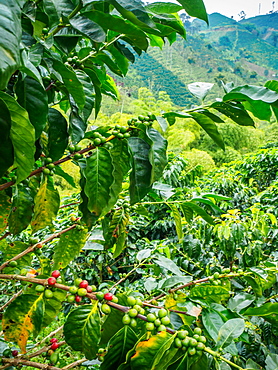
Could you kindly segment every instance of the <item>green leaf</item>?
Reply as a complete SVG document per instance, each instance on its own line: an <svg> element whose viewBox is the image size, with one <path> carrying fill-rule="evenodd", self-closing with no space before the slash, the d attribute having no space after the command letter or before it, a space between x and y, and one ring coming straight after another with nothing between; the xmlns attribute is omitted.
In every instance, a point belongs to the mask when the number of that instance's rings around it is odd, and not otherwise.
<svg viewBox="0 0 278 370"><path fill-rule="evenodd" d="M47 145L49 157L54 161L56 161L62 157L66 148L68 144L68 133L67 122L63 115L57 110L50 107L48 115L48 141Z"/></svg>
<svg viewBox="0 0 278 370"><path fill-rule="evenodd" d="M151 174L152 168L151 164L149 160L149 155L150 145L140 138L136 137L132 137L128 139L128 143L131 155L132 171L130 175L130 202L132 205L138 202L148 193L151 188Z"/></svg>
<svg viewBox="0 0 278 370"><path fill-rule="evenodd" d="M194 2L191 1L193 0L178 0L178 2L182 5L185 10L190 16L198 18L204 20L208 25L208 19L206 11L205 6L202 0L194 0Z"/></svg>
<svg viewBox="0 0 278 370"><path fill-rule="evenodd" d="M112 185L114 180L113 176L113 172L114 168L112 159L110 153L106 148L102 147L97 147L92 151L92 155L86 159L86 166L83 172L86 179L86 182L84 190L88 198L88 208L91 212L97 216L100 216L107 213L110 209L109 207L110 195L110 189Z"/></svg>
<svg viewBox="0 0 278 370"><path fill-rule="evenodd" d="M239 318L234 318L236 319L231 319L224 323L222 327L220 329L217 338L216 344L218 348L222 347L223 348L229 345L233 342L233 340L239 337L243 332L245 328L245 324L244 320Z"/></svg>
<svg viewBox="0 0 278 370"><path fill-rule="evenodd" d="M187 353L185 354L184 354L182 358L178 359L177 361L172 364L171 365L168 369L169 370L181 370L189 368L187 367L188 359Z"/></svg>
<svg viewBox="0 0 278 370"><path fill-rule="evenodd" d="M268 303L266 303L259 307L251 307L244 311L244 316L259 316L264 318L265 320L270 322L277 326L278 324L277 312L278 308L278 303L266 302Z"/></svg>
<svg viewBox="0 0 278 370"><path fill-rule="evenodd" d="M190 114L193 119L202 127L213 140L218 146L224 150L225 148L224 142L222 137L218 130L218 129L214 121L207 116L203 114L192 112Z"/></svg>
<svg viewBox="0 0 278 370"><path fill-rule="evenodd" d="M79 80L82 83L85 95L85 103L84 108L82 114L84 120L86 123L91 114L94 107L95 101L94 91L94 87L89 76L81 70L76 70L76 74Z"/></svg>
<svg viewBox="0 0 278 370"><path fill-rule="evenodd" d="M189 216L191 215L191 213L188 215L188 209L195 212L207 222L213 225L214 225L214 221L213 219L204 209L192 202L184 202L180 203L180 205L182 208L185 215Z"/></svg>
<svg viewBox="0 0 278 370"><path fill-rule="evenodd" d="M51 28L58 25L59 24L61 15L59 9L58 4L59 6L59 2L55 0L43 0L43 4L44 10L47 15L49 20L49 24L50 28Z"/></svg>
<svg viewBox="0 0 278 370"><path fill-rule="evenodd" d="M30 77L26 76L24 79L20 79L17 81L15 90L17 97L17 101L28 113L30 121L35 129L35 137L37 140L40 136L46 124L48 112L48 99L47 94L43 86L36 80Z"/></svg>
<svg viewBox="0 0 278 370"><path fill-rule="evenodd" d="M76 188L76 186L74 178L63 170L60 166L56 166L55 169L55 175L61 176L64 179L73 187Z"/></svg>
<svg viewBox="0 0 278 370"><path fill-rule="evenodd" d="M0 120L0 130L1 134L0 141L0 179L8 168L13 165L14 155L13 145L10 138L11 124L11 118L9 110L7 106L4 101L0 98L0 109L1 113Z"/></svg>
<svg viewBox="0 0 278 370"><path fill-rule="evenodd" d="M24 179L29 175L32 170L34 162L35 146L35 131L32 125L29 120L28 114L10 95L0 92L0 98L4 101L8 108L11 116L11 127L10 136L13 144L15 161L14 164L17 168L16 172L17 178L17 183L21 182Z"/></svg>
<svg viewBox="0 0 278 370"><path fill-rule="evenodd" d="M79 80L75 72L72 70L68 68L61 62L57 60L53 59L52 62L53 68L61 75L63 83L64 83L66 88L68 91L72 96L81 111L84 107L85 103L85 96L83 86L81 82Z"/></svg>
<svg viewBox="0 0 278 370"><path fill-rule="evenodd" d="M99 217L95 215L88 210L88 198L86 194L85 193L84 189L86 182L85 178L81 172L80 186L81 188L80 196L81 200L79 207L80 210L82 214L82 221L85 223L89 230L92 228L92 227L96 222L98 218ZM79 161L79 165L83 162ZM85 169L85 164L84 167Z"/></svg>
<svg viewBox="0 0 278 370"><path fill-rule="evenodd" d="M214 109L225 115L231 119L238 124L244 126L253 126L253 128L255 124L253 120L249 115L248 113L241 104L236 104L232 102L214 102L210 107Z"/></svg>
<svg viewBox="0 0 278 370"><path fill-rule="evenodd" d="M11 207L11 202L9 197L2 191L0 194L0 233L2 233L6 228L8 224L8 219Z"/></svg>
<svg viewBox="0 0 278 370"><path fill-rule="evenodd" d="M41 328L44 310L44 307L42 297L40 296L28 294L23 294L15 299L7 308L4 314L3 319L3 323L2 327L4 334L5 340L15 342L17 343L23 353L27 352L26 351L26 347L27 341L31 334L37 335Z"/></svg>
<svg viewBox="0 0 278 370"><path fill-rule="evenodd" d="M173 339L173 336L165 331L162 331L157 334L152 336L147 340L141 341L136 345L135 350L135 354L131 358L130 362L132 370L154 370L155 368L154 366L164 353L164 348L169 349L167 348Z"/></svg>
<svg viewBox="0 0 278 370"><path fill-rule="evenodd" d="M168 278L164 281L162 287L161 285L161 289L166 290L168 290L174 287L175 285L180 284L186 284L192 281L192 277L188 276L174 276L169 278Z"/></svg>
<svg viewBox="0 0 278 370"><path fill-rule="evenodd" d="M78 256L81 250L85 244L87 237L87 229L81 229L74 228L61 235L59 241L55 246L53 259L54 261L54 265L53 269L62 269L66 267L74 258Z"/></svg>
<svg viewBox="0 0 278 370"><path fill-rule="evenodd" d="M161 255L156 255L154 260L153 260L157 265L166 269L170 271L176 275L181 276L182 274L179 268L172 260L165 257Z"/></svg>
<svg viewBox="0 0 278 370"><path fill-rule="evenodd" d="M180 5L168 2L155 2L147 5L146 8L147 10L157 14L171 14L176 13L181 10L182 10L182 6L180 6Z"/></svg>
<svg viewBox="0 0 278 370"><path fill-rule="evenodd" d="M34 213L31 224L33 233L47 226L52 226L52 221L56 216L58 212L60 204L60 198L58 190L54 188L53 184L46 177L40 187L35 197L35 202Z"/></svg>
<svg viewBox="0 0 278 370"><path fill-rule="evenodd" d="M244 292L242 292L235 295L235 296L230 298L227 307L232 311L239 312L243 309L247 307L252 304L252 303L255 299L255 296L252 295Z"/></svg>
<svg viewBox="0 0 278 370"><path fill-rule="evenodd" d="M217 311L209 309L203 308L202 313L202 322L206 330L212 339L215 341L217 340L218 334L221 327L223 326L224 322L223 318L221 316Z"/></svg>
<svg viewBox="0 0 278 370"><path fill-rule="evenodd" d="M138 339L136 335L132 329L127 325L126 325L118 331L110 340L108 344L108 351L105 356L103 362L100 367L101 370L113 370L117 369L120 364L124 362L126 357L127 352L133 348L136 343Z"/></svg>
<svg viewBox="0 0 278 370"><path fill-rule="evenodd" d="M91 305L87 305L81 306L73 310L69 315L64 325L64 334L66 342L71 346L73 350L77 351L81 351L89 360L94 358L98 350L98 344L100 340L101 333L100 316L98 308L98 301L96 301Z"/></svg>
<svg viewBox="0 0 278 370"><path fill-rule="evenodd" d="M133 43L136 46L143 50L144 50L148 47L148 43L146 35L142 30L131 23L128 22L118 16L117 16L95 10L91 12L84 12L85 16L98 24L104 29L108 29L118 33L126 35Z"/></svg>
<svg viewBox="0 0 278 370"><path fill-rule="evenodd" d="M72 27L81 33L86 36L91 40L98 43L104 42L106 37L106 34L100 25L92 21L82 14L82 15L79 14L74 16L74 17L69 19L69 23L70 23Z"/></svg>
<svg viewBox="0 0 278 370"><path fill-rule="evenodd" d="M20 52L21 30L21 19L20 21L21 14L19 6L16 0L10 0L7 4L7 0L0 0L1 15L0 22L0 32L1 36L0 43L0 90L2 90L6 87L11 76L18 68L20 64Z"/></svg>
<svg viewBox="0 0 278 370"><path fill-rule="evenodd" d="M238 100L244 100L251 101L249 100L260 101L270 104L273 103L278 100L278 92L277 92L265 87L249 85L243 85L245 86L240 86L233 89L223 97L223 101Z"/></svg>
<svg viewBox="0 0 278 370"><path fill-rule="evenodd" d="M172 212L174 218L176 230L178 238L178 241L181 242L184 237L184 236L182 228L182 222L180 213L178 208L173 204L165 203L168 205Z"/></svg>
<svg viewBox="0 0 278 370"><path fill-rule="evenodd" d="M117 258L121 253L125 245L127 234L126 228L129 222L129 215L125 213L125 209L124 208L115 212L111 221L110 228L114 229L113 230L112 234L112 238L115 238L116 248L113 255L113 258Z"/></svg>
<svg viewBox="0 0 278 370"><path fill-rule="evenodd" d="M21 241L17 240L16 241L8 243L6 245L4 252L5 260L8 260L16 256L28 248L29 245ZM30 254L27 254L17 260L18 265L17 263L16 269L20 268L24 268L31 265L31 258ZM5 269L5 273L13 273L15 269L11 267L7 266Z"/></svg>
<svg viewBox="0 0 278 370"><path fill-rule="evenodd" d="M167 140L163 138L163 136L156 130L152 128L150 128L146 130L146 134L148 137L152 142L149 154L149 159L152 166L151 181L152 183L158 180L159 180L168 161L167 158Z"/></svg>
<svg viewBox="0 0 278 370"><path fill-rule="evenodd" d="M42 328L44 328L51 324L57 315L58 315L62 308L62 305L65 300L67 294L66 291L62 290L56 290L54 291L53 292L53 297L50 299L46 299L43 294L43 296L45 308L42 325Z"/></svg>
<svg viewBox="0 0 278 370"><path fill-rule="evenodd" d="M207 284L203 284L201 285L197 285L193 287L190 291L190 298L193 300L199 299L204 300L208 302L214 302L219 303L224 300L228 299L230 295L228 290L225 288L221 286L215 286Z"/></svg>
<svg viewBox="0 0 278 370"><path fill-rule="evenodd" d="M127 140L113 140L113 149L110 149L110 153L112 160L114 169L113 170L113 176L114 180L110 190L109 208L112 209L112 208L118 199L118 196L122 190L122 183L126 175L130 168L130 155L128 149Z"/></svg>
<svg viewBox="0 0 278 370"><path fill-rule="evenodd" d="M266 370L278 370L278 355L274 353L269 353L265 361L266 363Z"/></svg>
<svg viewBox="0 0 278 370"><path fill-rule="evenodd" d="M192 94L196 97L202 101L203 101L214 85L213 83L196 82L187 85L188 88L191 93Z"/></svg>
<svg viewBox="0 0 278 370"><path fill-rule="evenodd" d="M70 98L71 106L71 110L69 118L69 126L70 124L69 131L72 143L75 144L79 143L84 137L86 129L87 129L87 125L81 117L79 113L78 108Z"/></svg>
<svg viewBox="0 0 278 370"><path fill-rule="evenodd" d="M30 188L22 184L18 184L15 189L15 193L13 197L13 200L11 212L9 216L9 231L15 235L26 229L31 221L33 212L34 204L34 200Z"/></svg>

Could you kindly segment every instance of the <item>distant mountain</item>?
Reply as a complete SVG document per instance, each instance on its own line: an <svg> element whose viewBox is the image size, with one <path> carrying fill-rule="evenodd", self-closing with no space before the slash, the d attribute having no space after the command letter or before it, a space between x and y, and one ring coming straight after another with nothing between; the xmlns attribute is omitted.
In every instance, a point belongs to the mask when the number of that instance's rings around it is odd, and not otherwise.
<svg viewBox="0 0 278 370"><path fill-rule="evenodd" d="M137 87L146 86L155 93L166 90L175 104L182 107L196 102L192 97L186 87L187 84L195 81L214 82L215 86L212 91L211 99L223 95L222 83L233 81L235 85L250 84L262 84L269 79L278 79L278 29L278 13L259 16L243 20L239 22L218 13L209 14L209 27L202 21L184 22L187 30L187 40L180 39L171 46L165 45L162 51L158 48L151 48L148 52L137 58L126 78L120 84L125 86L131 97L136 97ZM277 41L275 38L277 33Z"/></svg>

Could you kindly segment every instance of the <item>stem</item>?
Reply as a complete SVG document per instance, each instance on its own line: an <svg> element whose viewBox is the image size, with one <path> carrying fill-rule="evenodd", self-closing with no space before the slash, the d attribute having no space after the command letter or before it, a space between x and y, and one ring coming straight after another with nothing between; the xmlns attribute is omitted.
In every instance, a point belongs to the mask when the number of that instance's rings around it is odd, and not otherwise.
<svg viewBox="0 0 278 370"><path fill-rule="evenodd" d="M4 239L8 236L12 234L10 232L6 232L1 238L0 236L0 241Z"/></svg>
<svg viewBox="0 0 278 370"><path fill-rule="evenodd" d="M112 39L108 42L107 42L97 51L95 50L90 52L87 56L80 60L81 64L82 63L91 57L99 53L111 45L116 41L122 37L124 36L124 34L120 34Z"/></svg>
<svg viewBox="0 0 278 370"><path fill-rule="evenodd" d="M52 235L41 242L35 244L29 247L22 252L15 256L9 260L3 263L0 267L0 271L4 269L10 262L18 259L22 257L36 249L38 244L45 244L50 241L56 238L60 237L60 235L61 235L72 229L76 227L76 224L73 225L59 232Z"/></svg>
<svg viewBox="0 0 278 370"><path fill-rule="evenodd" d="M97 147L91 144L88 147L76 152L70 154L61 159L54 162L53 163L55 166L63 163L73 159L74 154L78 153L83 154L88 152L96 148ZM26 178L29 178L38 174L42 172L46 167L47 166L42 166L37 169L31 172L29 176ZM6 189L15 184L15 181L11 181L0 185L0 191ZM115 137L116 136L112 135L106 139L106 142L108 142L115 138Z"/></svg>
<svg viewBox="0 0 278 370"><path fill-rule="evenodd" d="M32 361L26 360L22 358L12 358L14 359L8 358L3 358L2 360L3 362L8 364L9 365L0 366L0 370L2 370L13 365L13 366L17 366L20 364L27 366L29 366L40 369L47 370L61 370L60 368L46 364L39 363Z"/></svg>
<svg viewBox="0 0 278 370"><path fill-rule="evenodd" d="M62 368L62 370L67 370L72 368L76 366L78 366L84 362L88 360L85 358L78 360Z"/></svg>
<svg viewBox="0 0 278 370"><path fill-rule="evenodd" d="M224 357L220 355L219 354L219 353L214 351L207 347L206 348L205 346L204 351L210 354L214 357L218 358L227 363L233 367L239 370L244 370L243 368L230 361Z"/></svg>
<svg viewBox="0 0 278 370"><path fill-rule="evenodd" d="M109 290L111 290L122 282L126 280L132 273L136 271L136 269L145 264L145 261L148 259L144 259L146 260L143 260L135 267L130 271L128 272L126 276L122 278L112 286Z"/></svg>
<svg viewBox="0 0 278 370"><path fill-rule="evenodd" d="M74 202L67 204L63 205L59 207L60 209L74 205L80 204L80 201L76 201L78 202Z"/></svg>
<svg viewBox="0 0 278 370"><path fill-rule="evenodd" d="M1 307L0 308L0 312L2 311L13 301L24 291L22 289L19 291L11 297L9 301L8 301Z"/></svg>

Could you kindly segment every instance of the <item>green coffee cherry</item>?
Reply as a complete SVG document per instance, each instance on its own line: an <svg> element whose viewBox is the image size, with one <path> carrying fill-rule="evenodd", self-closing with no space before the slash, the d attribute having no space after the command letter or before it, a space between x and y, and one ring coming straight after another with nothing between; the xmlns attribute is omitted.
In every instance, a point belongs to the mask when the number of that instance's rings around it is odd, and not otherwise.
<svg viewBox="0 0 278 370"><path fill-rule="evenodd" d="M44 292L45 288L43 285L37 285L35 288L36 292L40 292L38 293Z"/></svg>
<svg viewBox="0 0 278 370"><path fill-rule="evenodd" d="M168 313L166 309L162 308L158 311L158 316L159 318L163 318L163 317L167 316Z"/></svg>
<svg viewBox="0 0 278 370"><path fill-rule="evenodd" d="M125 314L122 319L122 323L125 325L129 325L131 321L131 317L127 314Z"/></svg>
<svg viewBox="0 0 278 370"><path fill-rule="evenodd" d="M155 326L154 325L152 322L147 322L146 325L146 330L149 331L153 331Z"/></svg>
<svg viewBox="0 0 278 370"><path fill-rule="evenodd" d="M105 314L109 314L111 311L111 309L109 305L105 303L104 302L101 306L101 311Z"/></svg>
<svg viewBox="0 0 278 370"><path fill-rule="evenodd" d="M132 310L131 308L128 312L128 315L133 318L137 316L138 315L138 311L137 310L132 308Z"/></svg>

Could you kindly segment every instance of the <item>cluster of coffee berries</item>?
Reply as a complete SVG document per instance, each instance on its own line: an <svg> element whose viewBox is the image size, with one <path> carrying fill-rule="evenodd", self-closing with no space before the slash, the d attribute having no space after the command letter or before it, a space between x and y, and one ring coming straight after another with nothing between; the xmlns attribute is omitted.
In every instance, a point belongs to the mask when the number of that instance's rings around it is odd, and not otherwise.
<svg viewBox="0 0 278 370"><path fill-rule="evenodd" d="M83 69L84 67L84 66L81 60L79 60L78 56L74 55L72 55L68 57L66 62L65 63L66 66L71 66L75 68L78 68Z"/></svg>
<svg viewBox="0 0 278 370"><path fill-rule="evenodd" d="M92 136L92 143L95 147L106 143L106 137L104 136L100 133L96 131L94 133L93 131L91 138Z"/></svg>
<svg viewBox="0 0 278 370"><path fill-rule="evenodd" d="M19 354L18 350L11 350L10 348L6 348L3 352L3 357L7 358L14 357L18 356L18 352Z"/></svg>
<svg viewBox="0 0 278 370"><path fill-rule="evenodd" d="M76 153L78 152L83 149L82 148L81 146L77 144L78 145L70 145L69 144L68 149L71 154L73 154L73 159L78 160L84 157L83 156L81 153Z"/></svg>
<svg viewBox="0 0 278 370"><path fill-rule="evenodd" d="M143 123L147 126L151 126L156 119L156 116L154 114L150 113L149 112L146 116L140 115L136 118L132 118L127 121L129 122L127 122L129 126L136 126Z"/></svg>
<svg viewBox="0 0 278 370"><path fill-rule="evenodd" d="M58 270L54 270L51 274L51 276L47 279L47 283L49 287L53 287L56 283L62 283L62 279ZM35 288L36 292L40 293L44 293L44 297L48 299L51 299L53 296L53 290L49 288L47 288L43 285L37 285Z"/></svg>
<svg viewBox="0 0 278 370"><path fill-rule="evenodd" d="M196 327L193 332L193 336L191 337L187 334L189 334L187 330L181 330L176 333L176 337L174 341L174 343L175 347L180 348L185 352L188 352L188 355L192 356L197 355L201 355L204 349L205 349L206 337L202 335L202 331L200 328Z"/></svg>
<svg viewBox="0 0 278 370"><path fill-rule="evenodd" d="M52 158L48 157L46 157L45 159L44 157L44 162L45 168L43 169L43 173L46 175L53 176L55 172L55 167L54 163L51 162L53 162Z"/></svg>
<svg viewBox="0 0 278 370"><path fill-rule="evenodd" d="M125 126L123 126L116 124L118 125L115 125L113 130L112 131L112 135L119 139L128 138L130 137L130 133L128 131L129 128Z"/></svg>
<svg viewBox="0 0 278 370"><path fill-rule="evenodd" d="M147 317L146 330L149 331L157 330L157 332L166 331L167 327L171 322L169 317L168 315L168 311L164 308L160 308L159 310L154 313L150 313L145 317Z"/></svg>
<svg viewBox="0 0 278 370"><path fill-rule="evenodd" d="M135 318L136 318L138 314L142 314L142 316L145 312L145 311L142 306L143 305L141 300L139 299L141 298L136 298L133 296L128 296L127 299L127 305L131 307L130 308L128 312L123 315L122 322L125 325L130 325L131 327L135 327L137 326L137 322Z"/></svg>
<svg viewBox="0 0 278 370"><path fill-rule="evenodd" d="M115 303L117 303L119 299L106 288L101 291L96 292L96 297L100 302L100 307L103 314L107 315L111 312L111 308L107 303L107 302L111 301Z"/></svg>
<svg viewBox="0 0 278 370"><path fill-rule="evenodd" d="M76 278L74 282L74 285L69 288L69 294L66 299L68 303L72 303L74 302L79 303L82 301L82 297L84 297L89 293L95 292L97 290L96 286L92 285L93 286L89 285L88 281L81 278Z"/></svg>

